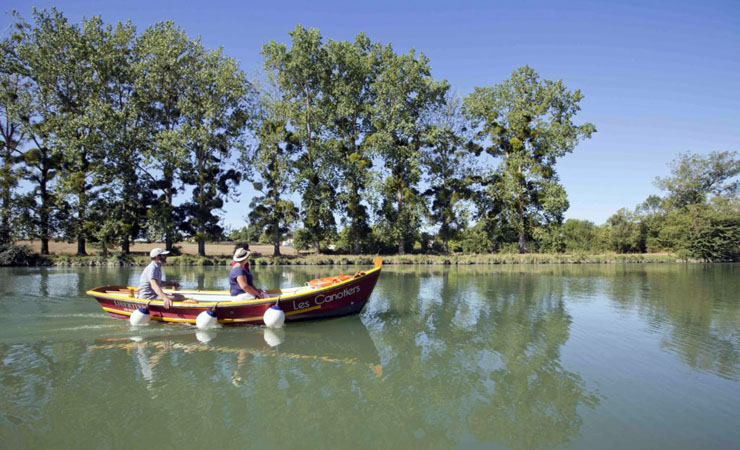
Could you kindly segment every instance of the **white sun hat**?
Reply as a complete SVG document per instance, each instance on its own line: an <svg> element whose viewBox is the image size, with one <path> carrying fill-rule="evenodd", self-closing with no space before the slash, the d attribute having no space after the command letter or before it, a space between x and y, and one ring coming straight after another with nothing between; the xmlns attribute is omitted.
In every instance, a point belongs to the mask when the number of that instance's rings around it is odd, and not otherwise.
<svg viewBox="0 0 740 450"><path fill-rule="evenodd" d="M243 261L249 257L251 252L243 248L238 248L235 252L233 258L234 261L239 262Z"/></svg>
<svg viewBox="0 0 740 450"><path fill-rule="evenodd" d="M161 248L158 247L153 249L150 252L150 258L154 258L160 255L167 255L171 252L167 251L165 251Z"/></svg>

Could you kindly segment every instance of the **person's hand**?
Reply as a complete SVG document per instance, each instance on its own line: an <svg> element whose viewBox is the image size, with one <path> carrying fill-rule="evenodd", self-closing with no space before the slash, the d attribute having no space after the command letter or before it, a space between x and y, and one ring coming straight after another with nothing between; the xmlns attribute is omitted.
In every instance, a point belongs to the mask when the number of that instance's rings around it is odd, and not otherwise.
<svg viewBox="0 0 740 450"><path fill-rule="evenodd" d="M172 306L173 302L172 298L170 296L166 295L164 297L164 307L165 309L169 309Z"/></svg>
<svg viewBox="0 0 740 450"><path fill-rule="evenodd" d="M172 285L173 286L175 290L179 290L180 284L177 282L173 282Z"/></svg>

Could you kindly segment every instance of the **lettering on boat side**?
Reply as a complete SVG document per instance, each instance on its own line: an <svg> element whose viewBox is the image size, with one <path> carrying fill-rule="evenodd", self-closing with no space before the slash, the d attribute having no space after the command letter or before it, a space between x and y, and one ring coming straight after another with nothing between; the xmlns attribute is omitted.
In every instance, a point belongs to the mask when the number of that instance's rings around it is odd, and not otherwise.
<svg viewBox="0 0 740 450"><path fill-rule="evenodd" d="M138 305L118 300L113 300L114 305L117 306L124 308L126 310L133 310L131 311L138 309Z"/></svg>
<svg viewBox="0 0 740 450"><path fill-rule="evenodd" d="M319 305L343 298L343 297L355 294L361 291L359 286L356 286L352 288L344 288L343 290L331 295L326 295L326 296L322 294L317 296L314 300L317 305Z"/></svg>
<svg viewBox="0 0 740 450"><path fill-rule="evenodd" d="M344 297L358 293L361 291L360 286L356 286L351 288L344 288L343 290L330 295L326 295L322 294L315 297L313 300L314 305L318 306L323 304L328 303L344 298ZM293 310L299 310L309 308L311 305L311 301L307 301L297 302L293 301Z"/></svg>

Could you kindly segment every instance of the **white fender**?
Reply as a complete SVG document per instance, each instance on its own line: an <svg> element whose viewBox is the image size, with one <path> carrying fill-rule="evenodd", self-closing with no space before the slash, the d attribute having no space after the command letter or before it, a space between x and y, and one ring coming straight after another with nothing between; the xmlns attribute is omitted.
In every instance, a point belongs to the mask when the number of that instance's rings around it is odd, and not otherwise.
<svg viewBox="0 0 740 450"><path fill-rule="evenodd" d="M136 326L145 325L150 322L151 318L148 308L139 308L130 315L129 321L132 326Z"/></svg>

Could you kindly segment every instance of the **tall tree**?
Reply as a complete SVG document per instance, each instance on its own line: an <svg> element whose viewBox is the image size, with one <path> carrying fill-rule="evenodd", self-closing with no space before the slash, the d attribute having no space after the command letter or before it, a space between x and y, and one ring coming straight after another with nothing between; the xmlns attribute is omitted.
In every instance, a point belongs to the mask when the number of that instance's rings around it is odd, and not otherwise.
<svg viewBox="0 0 740 450"><path fill-rule="evenodd" d="M223 230L219 224L220 219L214 212L223 207L225 198L234 194L234 190L241 180L242 173L236 169L232 156L232 150L244 150L242 137L248 118L251 87L235 60L223 55L222 50L210 51L203 49L198 41L196 45L196 66L188 80L180 110L184 122L181 130L189 155L187 165L182 176L184 182L193 186L191 201L183 205L189 214L185 226L197 238L199 255L205 256L205 240L223 235Z"/></svg>
<svg viewBox="0 0 740 450"><path fill-rule="evenodd" d="M34 100L39 109L36 113L33 138L38 150L30 160L36 163L41 171L39 182L42 199L41 228L43 253L44 239L48 238L48 210L42 205L49 200L44 191L48 188L49 177L55 173L60 174L56 186L60 196L57 201L70 201L68 210L72 212L70 219L63 223L66 237L77 240L79 254L85 254L85 246L92 224L88 219L88 204L94 196L94 189L97 182L95 175L101 157L100 134L96 132L100 119L97 115L97 109L90 106L95 102L95 95L100 86L100 81L95 39L99 36L101 25L99 17L84 21L81 27L69 24L66 18L56 9L34 11L34 24L19 23L17 32L13 38L18 42L15 63L19 73L31 80L35 86ZM57 172L48 164L53 160L65 169Z"/></svg>
<svg viewBox="0 0 740 450"><path fill-rule="evenodd" d="M323 44L320 32L316 29L307 30L299 25L291 33L291 47L275 42L271 42L263 46L264 67L270 77L277 82L282 91L290 126L302 149L297 158L295 183L302 195L302 216L304 229L316 252L320 254L320 242L328 237L335 229L335 218L334 220L336 175L329 169L332 165L331 154L327 148L326 129L328 104L325 89L329 73L326 50Z"/></svg>
<svg viewBox="0 0 740 450"><path fill-rule="evenodd" d="M390 44L381 49L380 70L371 88L375 102L372 112L372 125L375 130L367 143L379 151L388 174L384 182L382 216L388 232L397 243L399 253L403 255L420 227L424 202L418 190L418 184L422 177L421 152L423 137L427 125L422 119L430 108L441 103L449 87L446 81L440 82L433 80L428 58L421 52L417 58L413 49L404 55L397 55Z"/></svg>
<svg viewBox="0 0 740 450"><path fill-rule="evenodd" d="M502 159L500 166L488 176L488 186L493 188L489 194L500 197L491 204L502 221L510 221L518 233L519 252L527 252L527 241L536 225L553 222L560 223L569 203L564 189L560 184L555 167L557 159L573 151L580 140L588 138L596 131L594 125L587 123L577 125L571 120L580 109L579 103L583 97L580 91L568 91L561 81L541 80L532 68L524 66L513 72L512 76L500 84L486 88L476 87L473 93L464 99L464 106L467 116L476 128L478 141L488 155Z"/></svg>
<svg viewBox="0 0 740 450"><path fill-rule="evenodd" d="M122 253L129 254L131 241L137 238L145 226L146 210L153 200L150 180L141 176L142 154L147 142L147 128L144 113L135 88L137 74L134 68L136 61L134 46L136 39L136 28L129 23L119 23L114 27L109 26L101 31L97 52L100 56L100 74L103 84L96 103L101 119L102 144L105 151L103 172L106 182L101 198L105 213L95 220L99 225L93 232L105 252L108 245L120 245Z"/></svg>
<svg viewBox="0 0 740 450"><path fill-rule="evenodd" d="M66 222L66 208L60 209L56 207L59 203L53 183L61 163L62 150L55 144L56 138L55 130L60 116L60 103L57 98L58 87L54 75L54 62L40 56L49 50L44 47L44 33L15 14L16 23L11 37L3 43L3 73L11 78L16 77L27 97L27 111L20 116L22 126L29 143L23 154L24 175L31 184L31 191L27 196L31 205L17 205L26 207L22 213L24 217L23 224L29 235L39 238L41 242L40 252L44 255L49 254L49 239L61 229L61 224ZM44 20L49 20L49 13L42 17L37 13L34 20L37 26ZM59 15L53 10L55 16Z"/></svg>
<svg viewBox="0 0 740 450"><path fill-rule="evenodd" d="M466 226L465 220L467 216L460 211L464 200L470 198L472 194L471 189L473 170L470 152L466 149L467 137L467 126L461 112L461 102L455 95L448 93L443 104L433 111L430 126L425 135L425 145L423 149L422 162L429 187L424 193L431 201L430 215L433 224L439 226L439 235L442 240L443 250L447 255L450 251L449 240Z"/></svg>
<svg viewBox="0 0 740 450"><path fill-rule="evenodd" d="M0 224L0 246L10 243L13 237L12 224L15 215L16 189L23 175L23 171L20 164L23 160L23 146L27 136L23 121L30 116L30 87L28 81L10 69L9 58L11 54L3 52L2 72L0 72ZM12 52L12 42L7 40L1 44L8 52Z"/></svg>
<svg viewBox="0 0 740 450"><path fill-rule="evenodd" d="M153 233L164 238L167 250L171 250L174 242L179 237L178 233L182 220L182 212L173 203L180 186L179 174L188 161L189 155L184 136L181 130L185 120L182 111L187 86L193 80L197 61L196 46L183 31L171 22L160 22L147 29L138 37L134 47L136 61L134 68L137 74L135 84L136 100L145 117L148 132L147 145L143 147L144 166L143 174L153 181L155 189L160 193L156 203L149 211L149 225Z"/></svg>
<svg viewBox="0 0 740 450"><path fill-rule="evenodd" d="M257 118L255 122L257 144L247 163L247 175L254 187L261 195L255 196L250 204L251 209L249 216L251 228L259 234L263 233L270 237L273 244L273 256L280 256L280 242L291 226L299 217L298 210L294 203L284 197L290 189L295 172L295 156L300 146L293 133L288 130L288 121L284 103L280 101L279 87L265 88L260 99Z"/></svg>
<svg viewBox="0 0 740 450"><path fill-rule="evenodd" d="M364 34L358 34L353 42L341 41L329 41L326 47L330 70L325 91L328 101L333 107L329 108L328 129L332 150L335 154L334 161L341 180L338 186L338 198L343 206L353 253L360 253L360 242L370 234L368 212L362 197L371 182L372 153L367 141L372 132L372 110L371 105L375 103L371 87L377 76L379 67L380 45L372 43Z"/></svg>

